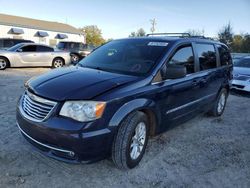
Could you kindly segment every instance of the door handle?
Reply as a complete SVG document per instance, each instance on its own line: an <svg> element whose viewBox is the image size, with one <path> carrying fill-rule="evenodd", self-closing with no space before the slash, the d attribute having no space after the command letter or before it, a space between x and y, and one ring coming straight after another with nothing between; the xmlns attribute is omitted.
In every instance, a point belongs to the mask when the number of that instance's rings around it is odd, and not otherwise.
<svg viewBox="0 0 250 188"><path fill-rule="evenodd" d="M193 86L197 86L198 85L198 81L197 80L193 80L192 84Z"/></svg>
<svg viewBox="0 0 250 188"><path fill-rule="evenodd" d="M207 83L207 79L203 78L201 81L202 84L206 84Z"/></svg>

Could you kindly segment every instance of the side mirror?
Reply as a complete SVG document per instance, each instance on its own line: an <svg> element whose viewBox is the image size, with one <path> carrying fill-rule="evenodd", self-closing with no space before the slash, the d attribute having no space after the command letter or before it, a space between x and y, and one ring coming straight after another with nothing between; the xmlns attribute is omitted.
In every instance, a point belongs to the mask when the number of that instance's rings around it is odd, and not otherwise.
<svg viewBox="0 0 250 188"><path fill-rule="evenodd" d="M22 52L24 51L20 48L15 51L17 52Z"/></svg>
<svg viewBox="0 0 250 188"><path fill-rule="evenodd" d="M186 76L187 72L186 67L181 65L167 65L169 66L164 66L161 71L161 73L163 80L169 79L173 79L182 78Z"/></svg>

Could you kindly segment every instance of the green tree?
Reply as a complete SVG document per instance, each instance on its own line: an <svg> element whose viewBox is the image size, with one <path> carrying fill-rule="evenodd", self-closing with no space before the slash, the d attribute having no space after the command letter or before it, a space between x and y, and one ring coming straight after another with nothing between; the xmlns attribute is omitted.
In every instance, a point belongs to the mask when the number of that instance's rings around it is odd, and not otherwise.
<svg viewBox="0 0 250 188"><path fill-rule="evenodd" d="M188 33L192 36L204 36L204 30L200 30L190 29L188 30L184 33Z"/></svg>
<svg viewBox="0 0 250 188"><path fill-rule="evenodd" d="M146 33L144 29L142 28L139 29L135 32L130 32L132 33L128 36L131 37L142 37L146 35Z"/></svg>
<svg viewBox="0 0 250 188"><path fill-rule="evenodd" d="M105 41L103 37L102 38L102 34L101 29L100 29L95 25L88 25L90 26L86 26L80 29L80 30L84 32L86 37L86 43L90 45L99 46L106 42Z"/></svg>
<svg viewBox="0 0 250 188"><path fill-rule="evenodd" d="M242 50L241 48L242 53L250 53L250 35L249 34L245 34L244 38L243 39L242 46Z"/></svg>
<svg viewBox="0 0 250 188"><path fill-rule="evenodd" d="M235 52L239 53L242 52L242 47L244 36L240 35L234 35L233 37L233 41L231 47L232 47L232 51Z"/></svg>
<svg viewBox="0 0 250 188"><path fill-rule="evenodd" d="M219 41L225 44L231 48L231 47L233 40L233 29L230 23L226 24L228 25L223 26L221 30L219 31L218 36Z"/></svg>

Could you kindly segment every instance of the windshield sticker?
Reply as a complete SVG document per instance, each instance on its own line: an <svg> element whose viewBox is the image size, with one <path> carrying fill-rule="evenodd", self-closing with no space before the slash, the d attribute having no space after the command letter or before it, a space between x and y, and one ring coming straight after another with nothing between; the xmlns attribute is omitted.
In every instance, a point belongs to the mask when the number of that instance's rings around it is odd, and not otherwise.
<svg viewBox="0 0 250 188"><path fill-rule="evenodd" d="M150 42L149 41L148 46L159 46L163 47L168 45L168 43L166 42Z"/></svg>

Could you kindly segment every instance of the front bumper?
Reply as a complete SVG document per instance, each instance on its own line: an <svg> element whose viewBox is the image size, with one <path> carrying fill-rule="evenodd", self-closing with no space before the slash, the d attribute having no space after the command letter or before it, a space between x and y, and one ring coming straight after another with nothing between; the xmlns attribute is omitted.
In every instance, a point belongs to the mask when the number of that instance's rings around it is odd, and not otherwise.
<svg viewBox="0 0 250 188"><path fill-rule="evenodd" d="M235 89L245 91L250 92L250 81L246 80L248 81L237 80L233 80L232 83L232 89Z"/></svg>
<svg viewBox="0 0 250 188"><path fill-rule="evenodd" d="M50 118L43 122L33 122L25 118L18 109L16 117L17 117L17 125L19 129L22 134L29 142L43 153L50 157L67 162L75 163L80 162L84 162L88 163L103 159L109 155L111 149L113 138L113 131L107 128L96 130L87 131L85 128L91 126L90 124L97 122L83 123L77 122L70 119L55 116Z"/></svg>

